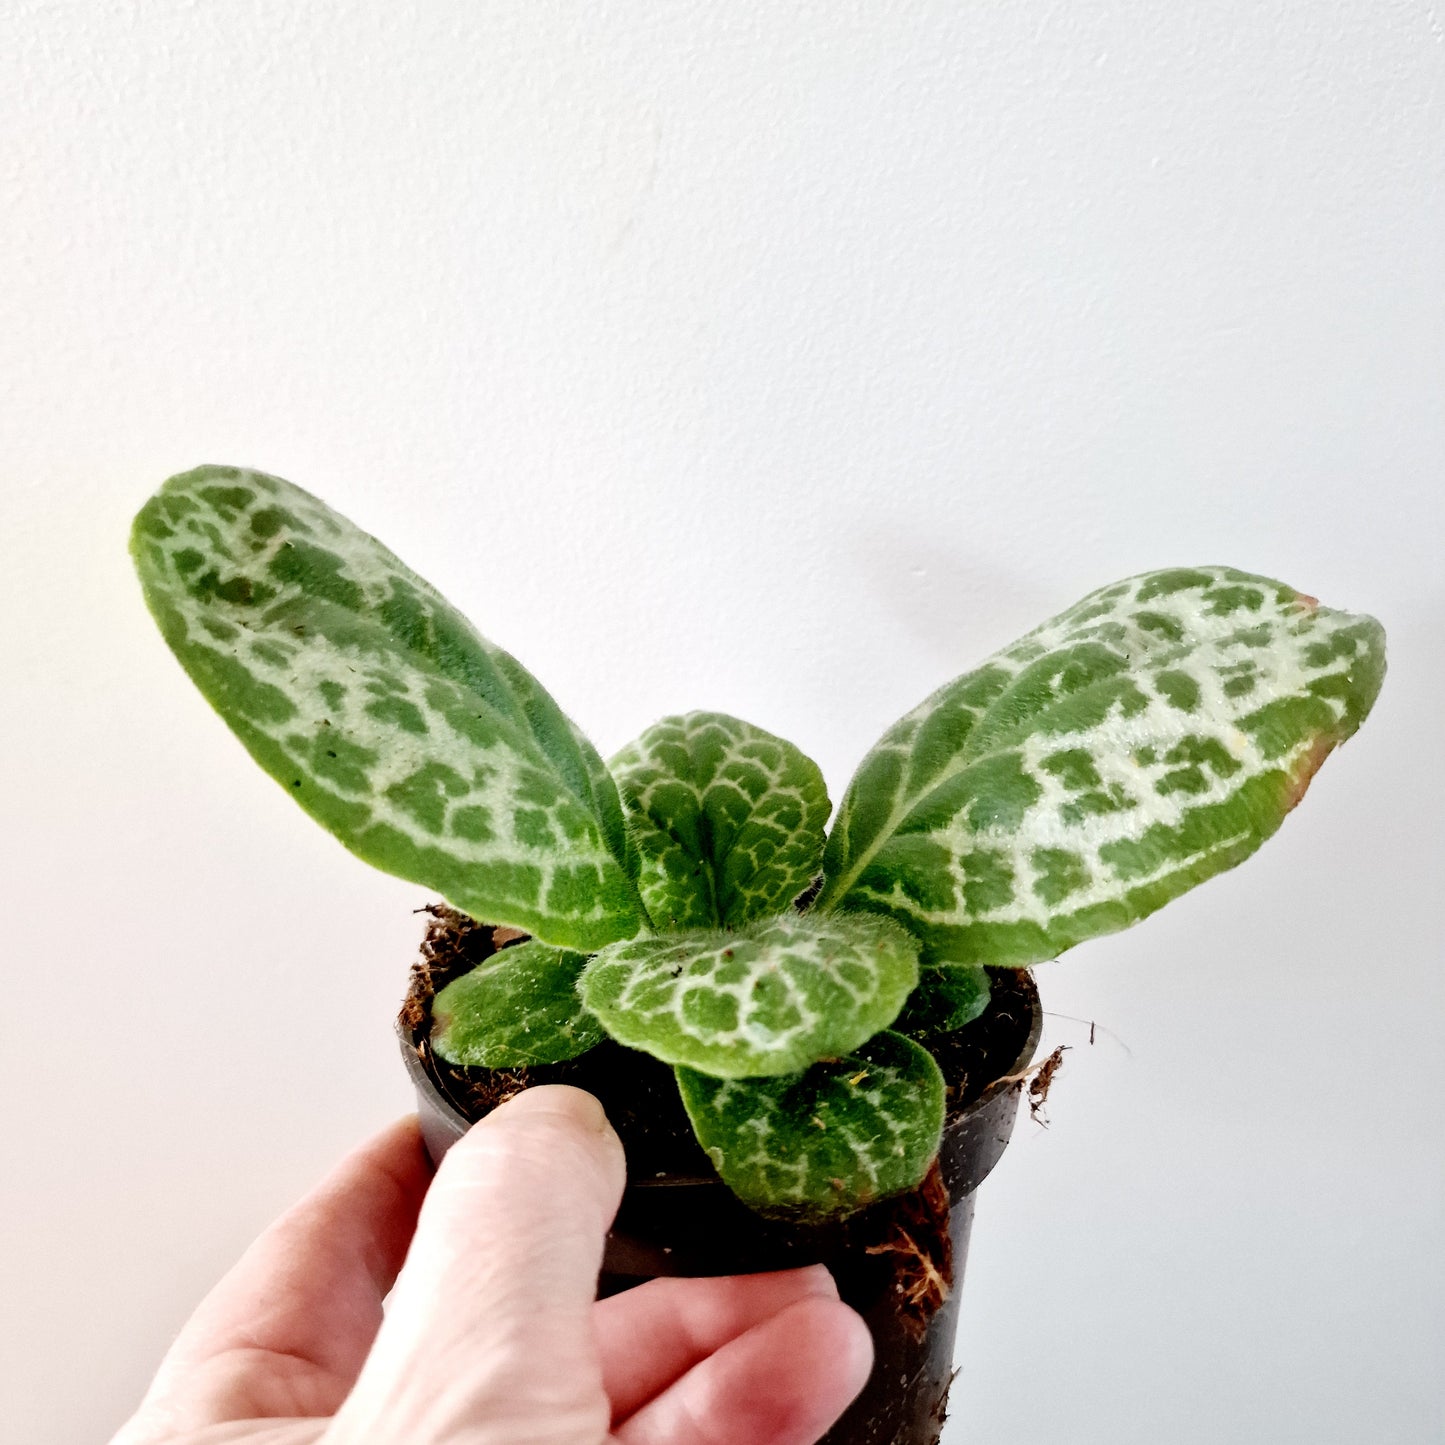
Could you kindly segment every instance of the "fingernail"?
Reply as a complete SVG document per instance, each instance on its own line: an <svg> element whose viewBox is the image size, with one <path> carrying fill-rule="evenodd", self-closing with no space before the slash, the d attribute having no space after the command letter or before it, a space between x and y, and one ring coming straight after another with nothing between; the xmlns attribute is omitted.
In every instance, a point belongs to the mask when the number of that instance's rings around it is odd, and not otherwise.
<svg viewBox="0 0 1445 1445"><path fill-rule="evenodd" d="M839 1293L835 1278L825 1264L804 1267L803 1273L806 1277L810 1291L819 1296L837 1298Z"/></svg>

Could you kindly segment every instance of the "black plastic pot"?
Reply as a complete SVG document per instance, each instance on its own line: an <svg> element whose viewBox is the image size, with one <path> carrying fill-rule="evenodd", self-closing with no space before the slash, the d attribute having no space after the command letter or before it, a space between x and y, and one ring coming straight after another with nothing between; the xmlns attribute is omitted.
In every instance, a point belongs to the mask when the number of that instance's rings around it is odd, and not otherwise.
<svg viewBox="0 0 1445 1445"><path fill-rule="evenodd" d="M804 1227L768 1222L742 1204L715 1176L630 1179L606 1246L599 1295L609 1295L658 1276L709 1276L758 1272L823 1262L835 1276L841 1297L863 1315L875 1339L875 1366L866 1388L824 1439L824 1445L933 1445L938 1440L953 1373L952 1359L960 1293L978 1186L998 1162L1011 1135L1023 1086L1020 1076L1033 1058L1043 1024L1037 992L1027 974L1019 976L1028 1011L1018 1022L1019 1046L1014 1062L970 1104L947 1120L939 1158L942 1189L946 1190L948 1247L939 1239L928 1253L951 1266L952 1283L945 1300L923 1320L911 1306L919 1260L898 1248L918 1221L927 1229L929 1210L941 1217L944 1205L938 1181L902 1201L885 1201L836 1226ZM436 1163L471 1124L440 1092L417 1053L415 1031L399 1024L403 1055L416 1090L421 1127L429 1154Z"/></svg>

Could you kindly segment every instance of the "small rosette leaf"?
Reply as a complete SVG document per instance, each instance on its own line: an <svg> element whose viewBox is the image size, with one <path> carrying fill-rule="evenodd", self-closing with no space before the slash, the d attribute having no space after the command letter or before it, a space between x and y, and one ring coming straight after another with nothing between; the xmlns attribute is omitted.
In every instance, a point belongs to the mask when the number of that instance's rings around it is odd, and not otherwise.
<svg viewBox="0 0 1445 1445"><path fill-rule="evenodd" d="M635 934L642 920L640 900L628 871L628 845L616 788L597 755L521 665L479 637L465 619L384 547L306 492L274 477L230 468L204 467L167 481L135 519L132 551L148 605L183 668L263 768L350 850L382 870L435 889L472 917L515 926L559 946L589 949Z"/></svg>
<svg viewBox="0 0 1445 1445"><path fill-rule="evenodd" d="M840 1216L920 1184L938 1151L945 1112L945 1085L938 1064L924 1047L898 1033L884 1031L845 1056L816 1064L803 1072L777 1078L718 1079L684 1067L676 1070L681 1095L697 1136L725 1183L745 1202L761 1213L803 1220Z"/></svg>
<svg viewBox="0 0 1445 1445"><path fill-rule="evenodd" d="M654 926L666 930L718 926L733 927L782 912L820 873L826 824L831 806L820 769L791 743L739 719L710 711L661 719L611 761L641 856L641 891Z"/></svg>
<svg viewBox="0 0 1445 1445"><path fill-rule="evenodd" d="M891 728L860 766L844 799L825 854L825 885L815 908L870 909L895 918L921 938L929 960L1020 966L1048 959L1082 940L1128 926L1191 887L1245 859L1275 832L1329 752L1356 731L1376 699L1385 671L1383 629L1372 619L1326 608L1281 583L1219 566L1149 573L1103 588L931 696Z"/></svg>
<svg viewBox="0 0 1445 1445"><path fill-rule="evenodd" d="M596 1019L586 1010L577 992L577 982L587 962L586 955L553 948L532 939L503 948L441 990L432 1002L431 1044L435 1053L450 1064L491 1069L517 1068L565 1061L586 1052L606 1037Z"/></svg>
<svg viewBox="0 0 1445 1445"><path fill-rule="evenodd" d="M612 945L595 955L581 979L582 999L614 1039L672 1064L682 1064L722 1078L795 1073L818 1059L846 1054L893 1021L918 979L917 944L904 930L878 917L838 913L822 919L796 914L756 923L736 933L708 930L646 938Z"/></svg>
<svg viewBox="0 0 1445 1445"><path fill-rule="evenodd" d="M977 964L936 964L925 961L921 966L919 982L894 1024L897 1031L917 1037L928 1038L948 1033L963 1027L983 1014L990 1000L991 982L987 969Z"/></svg>

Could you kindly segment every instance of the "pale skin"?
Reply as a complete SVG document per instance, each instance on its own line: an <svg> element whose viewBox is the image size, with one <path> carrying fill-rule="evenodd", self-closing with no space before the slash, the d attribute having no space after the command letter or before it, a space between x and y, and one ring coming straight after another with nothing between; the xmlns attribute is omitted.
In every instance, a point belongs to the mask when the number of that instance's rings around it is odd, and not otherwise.
<svg viewBox="0 0 1445 1445"><path fill-rule="evenodd" d="M267 1230L199 1307L170 1350L138 1411L111 1445L732 1445L814 1445L866 1381L872 1358L870 1334L822 1268L722 1279L658 1280L601 1302L594 1299L604 1240L625 1183L622 1148L595 1099L579 1090L551 1085L523 1092L468 1132L432 1178L413 1118L392 1126L344 1160L321 1185Z"/></svg>

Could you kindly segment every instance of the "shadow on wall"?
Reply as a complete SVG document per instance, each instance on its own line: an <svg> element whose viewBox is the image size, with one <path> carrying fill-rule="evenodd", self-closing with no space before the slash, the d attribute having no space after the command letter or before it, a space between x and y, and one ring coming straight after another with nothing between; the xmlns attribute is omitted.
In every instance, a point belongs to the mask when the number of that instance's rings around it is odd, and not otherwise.
<svg viewBox="0 0 1445 1445"><path fill-rule="evenodd" d="M882 528L857 537L848 549L853 573L866 584L891 620L939 667L939 685L980 661L1078 599L1066 589L1039 588L980 562L933 546L910 533ZM1099 577L1096 586L1116 579Z"/></svg>

